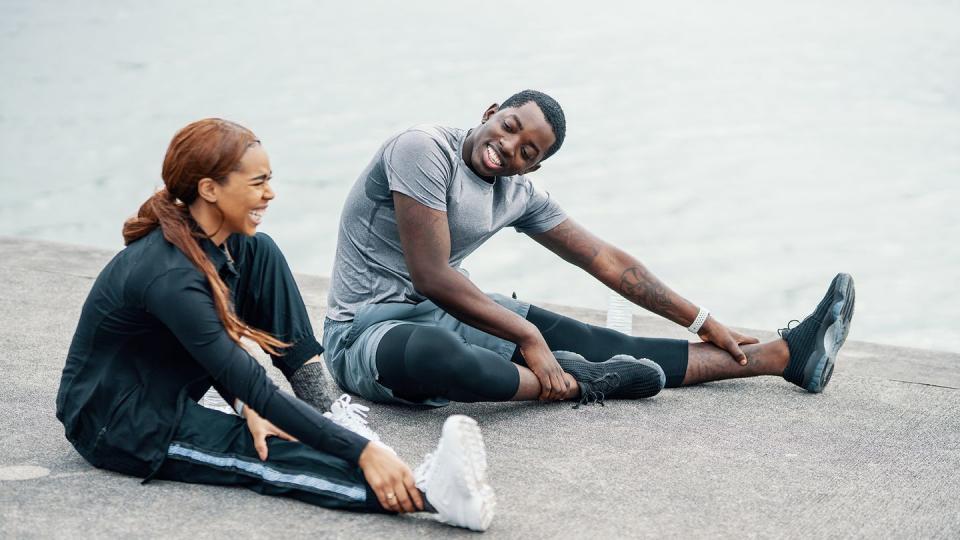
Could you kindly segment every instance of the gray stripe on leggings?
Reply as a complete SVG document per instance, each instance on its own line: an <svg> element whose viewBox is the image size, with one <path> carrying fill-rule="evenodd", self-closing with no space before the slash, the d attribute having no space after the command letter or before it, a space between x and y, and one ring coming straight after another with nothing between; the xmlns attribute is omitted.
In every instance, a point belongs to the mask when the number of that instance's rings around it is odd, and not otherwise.
<svg viewBox="0 0 960 540"><path fill-rule="evenodd" d="M214 455L183 446L175 442L168 447L168 455L175 458L186 458L190 460L215 467L236 469L260 478L267 482L279 484L293 485L306 488L312 491L335 493L356 501L366 501L366 490L362 487L338 484L318 477L301 474L289 474L278 471L261 463L248 461L239 457L231 456Z"/></svg>

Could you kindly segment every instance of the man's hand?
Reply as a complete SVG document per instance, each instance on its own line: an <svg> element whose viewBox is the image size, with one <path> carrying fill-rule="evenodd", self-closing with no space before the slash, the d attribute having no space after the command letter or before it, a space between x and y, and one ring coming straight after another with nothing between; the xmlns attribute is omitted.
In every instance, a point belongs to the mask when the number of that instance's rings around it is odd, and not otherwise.
<svg viewBox="0 0 960 540"><path fill-rule="evenodd" d="M738 345L760 343L756 337L746 336L731 330L726 327L711 316L709 316L697 334L705 342L711 343L725 350L732 355L735 361L742 365L747 365L747 357Z"/></svg>
<svg viewBox="0 0 960 540"><path fill-rule="evenodd" d="M539 400L560 400L564 399L570 386L564 377L564 372L543 338L539 333L527 343L518 344L527 365L539 380L541 388Z"/></svg>
<svg viewBox="0 0 960 540"><path fill-rule="evenodd" d="M415 289L462 322L481 331L520 345L526 354L528 366L535 372L545 390L544 397L550 394L551 388L555 392L562 391L562 372L535 326L511 310L499 305L486 295L463 274L450 267L450 233L446 213L426 206L399 192L393 192L397 224L405 260Z"/></svg>
<svg viewBox="0 0 960 540"><path fill-rule="evenodd" d="M358 463L368 483L376 495L382 507L387 510L400 513L423 511L424 505L420 492L416 487L413 474L409 467L391 451L378 442L369 442L360 455Z"/></svg>
<svg viewBox="0 0 960 540"><path fill-rule="evenodd" d="M247 426L252 436L257 453L261 461L266 461L268 454L268 449L266 441L266 437L276 436L289 441L296 441L298 440L277 427L267 420L263 418L251 408L248 406L243 407L243 415L247 422Z"/></svg>

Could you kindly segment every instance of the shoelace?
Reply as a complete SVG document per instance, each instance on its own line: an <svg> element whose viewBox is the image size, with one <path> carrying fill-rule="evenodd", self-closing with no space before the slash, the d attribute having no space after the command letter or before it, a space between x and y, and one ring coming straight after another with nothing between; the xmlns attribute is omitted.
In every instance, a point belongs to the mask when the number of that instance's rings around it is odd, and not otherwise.
<svg viewBox="0 0 960 540"><path fill-rule="evenodd" d="M589 382L585 385L581 385L581 400L571 408L578 409L582 405L588 405L598 404L605 407L605 394L614 390L620 385L620 376L616 373L607 373L601 377ZM585 390L582 386L586 386Z"/></svg>
<svg viewBox="0 0 960 540"><path fill-rule="evenodd" d="M802 322L796 319L789 321L786 328L782 328L778 329L778 334L781 338L785 338L787 333L797 327L795 326L791 327L790 325L794 323L800 324Z"/></svg>
<svg viewBox="0 0 960 540"><path fill-rule="evenodd" d="M366 437L371 440L379 440L379 437L368 427L366 418L369 407L363 405L351 403L351 397L347 394L343 394L331 405L331 409L329 413L329 418L336 423L361 435Z"/></svg>

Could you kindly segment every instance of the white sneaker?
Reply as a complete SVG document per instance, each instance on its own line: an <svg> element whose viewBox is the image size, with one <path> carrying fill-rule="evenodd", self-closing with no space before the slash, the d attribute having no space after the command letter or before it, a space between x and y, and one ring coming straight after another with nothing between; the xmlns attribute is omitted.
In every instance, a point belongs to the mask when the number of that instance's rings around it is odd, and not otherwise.
<svg viewBox="0 0 960 540"><path fill-rule="evenodd" d="M452 415L445 421L441 437L436 450L426 456L424 462L415 469L414 474L417 487L425 494L428 501L437 511L441 522L478 531L485 531L492 521L496 504L494 493L486 478L486 456L481 433L476 421L464 415Z"/></svg>
<svg viewBox="0 0 960 540"><path fill-rule="evenodd" d="M369 407L363 405L351 403L351 397L345 393L332 403L331 408L329 412L324 412L323 415L331 420L335 423L355 433L372 441L380 441L380 437L368 426L367 415Z"/></svg>

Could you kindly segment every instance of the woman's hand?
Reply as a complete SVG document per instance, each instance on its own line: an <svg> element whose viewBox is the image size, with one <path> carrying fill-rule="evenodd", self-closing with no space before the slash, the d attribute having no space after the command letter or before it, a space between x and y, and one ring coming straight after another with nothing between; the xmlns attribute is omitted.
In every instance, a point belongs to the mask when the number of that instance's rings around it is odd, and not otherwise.
<svg viewBox="0 0 960 540"><path fill-rule="evenodd" d="M258 413L248 406L244 406L243 411L243 415L247 422L247 426L252 436L257 453L262 462L268 458L268 450L266 438L272 436L276 436L289 441L296 441L298 440L277 427L267 420L261 417Z"/></svg>
<svg viewBox="0 0 960 540"><path fill-rule="evenodd" d="M372 441L364 448L359 458L358 463L368 483L375 493L382 507L388 510L400 513L423 511L424 505L420 492L416 487L413 474L410 468L391 451L378 442Z"/></svg>

